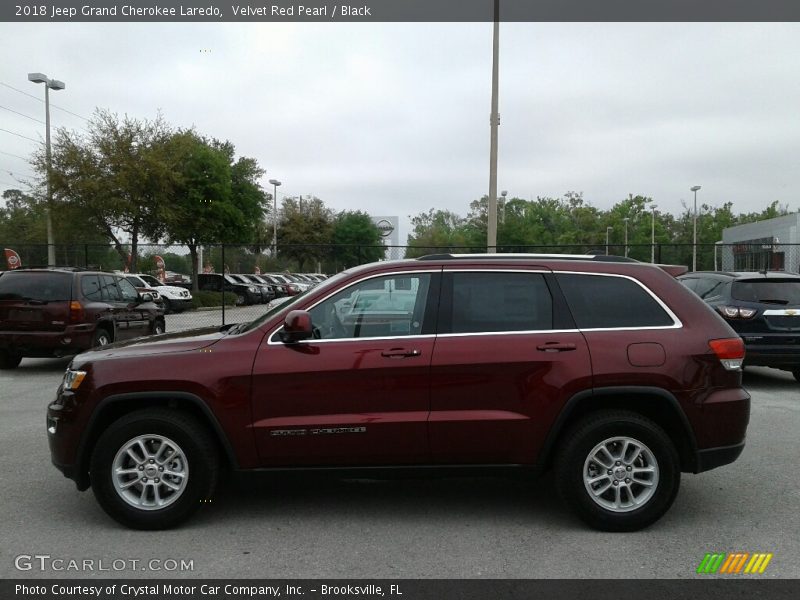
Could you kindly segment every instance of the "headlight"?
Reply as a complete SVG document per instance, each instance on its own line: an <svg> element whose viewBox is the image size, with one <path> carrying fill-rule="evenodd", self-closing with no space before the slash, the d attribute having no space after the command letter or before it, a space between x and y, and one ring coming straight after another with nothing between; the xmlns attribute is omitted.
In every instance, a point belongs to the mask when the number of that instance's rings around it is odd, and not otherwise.
<svg viewBox="0 0 800 600"><path fill-rule="evenodd" d="M81 384L87 374L88 373L84 371L72 370L68 369L64 376L63 385L63 389L72 391L77 389Z"/></svg>

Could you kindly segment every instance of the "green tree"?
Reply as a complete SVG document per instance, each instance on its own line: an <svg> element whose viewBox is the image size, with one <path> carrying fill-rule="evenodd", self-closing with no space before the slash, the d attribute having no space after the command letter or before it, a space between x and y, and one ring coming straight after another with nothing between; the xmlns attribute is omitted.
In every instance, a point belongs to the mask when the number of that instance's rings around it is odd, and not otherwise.
<svg viewBox="0 0 800 600"><path fill-rule="evenodd" d="M191 129L174 133L166 145L171 175L167 197L161 212L167 241L186 245L190 253L193 285L197 288L198 260L198 248L202 244L252 243L257 224L263 220L266 209L266 195L257 182L264 172L253 158L236 158L233 145L203 138Z"/></svg>
<svg viewBox="0 0 800 600"><path fill-rule="evenodd" d="M135 270L138 242L143 237L157 239L163 232L163 222L160 212L166 198L170 169L165 149L171 133L166 123L159 117L151 121L118 116L108 111L97 110L87 124L86 133L58 129L52 148L51 189L56 202L78 210L84 219L92 222L113 245L123 262L127 259L129 250L124 247L120 232L126 233L130 240L131 268ZM46 158L42 150L34 155L34 166L44 178L47 172Z"/></svg>
<svg viewBox="0 0 800 600"><path fill-rule="evenodd" d="M282 259L289 259L296 262L298 271L303 272L308 261L322 261L330 256L332 237L334 226L334 218L333 213L318 197L300 198L285 198L282 204L281 216L278 225L278 253Z"/></svg>
<svg viewBox="0 0 800 600"><path fill-rule="evenodd" d="M336 267L341 266L345 268L367 262L373 262L383 258L385 254L380 231L366 212L360 211L342 211L335 218L332 231L331 240L334 245L332 257L336 263Z"/></svg>

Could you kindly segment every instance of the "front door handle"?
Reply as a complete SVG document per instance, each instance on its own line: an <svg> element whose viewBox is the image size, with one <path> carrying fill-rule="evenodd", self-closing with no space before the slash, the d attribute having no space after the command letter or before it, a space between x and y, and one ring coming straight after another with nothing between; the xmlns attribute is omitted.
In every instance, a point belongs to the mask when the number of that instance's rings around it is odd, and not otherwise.
<svg viewBox="0 0 800 600"><path fill-rule="evenodd" d="M392 358L402 358L418 356L421 354L421 351L416 349L392 348L392 349L384 351L381 353L383 357Z"/></svg>
<svg viewBox="0 0 800 600"><path fill-rule="evenodd" d="M538 350L546 352L555 352L574 351L577 347L575 343L546 342L548 343L536 346Z"/></svg>

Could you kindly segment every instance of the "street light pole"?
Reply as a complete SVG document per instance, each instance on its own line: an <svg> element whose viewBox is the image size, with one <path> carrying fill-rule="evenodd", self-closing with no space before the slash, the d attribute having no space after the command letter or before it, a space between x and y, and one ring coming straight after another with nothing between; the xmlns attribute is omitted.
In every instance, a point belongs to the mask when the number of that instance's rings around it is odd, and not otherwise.
<svg viewBox="0 0 800 600"><path fill-rule="evenodd" d="M52 196L50 183L51 175L51 148L50 125L49 96L49 89L60 90L65 89L65 84L57 80L52 80L42 73L28 73L28 80L35 83L45 83L46 133L46 227L47 233L48 267L55 267L55 248L53 235L51 209L52 205Z"/></svg>
<svg viewBox="0 0 800 600"><path fill-rule="evenodd" d="M495 0L494 5L492 72L491 110L490 121L490 174L487 223L487 253L496 253L497 233L497 162L499 117L498 110L498 88L499 76L498 72L499 54L499 0Z"/></svg>
<svg viewBox="0 0 800 600"><path fill-rule="evenodd" d="M277 220L278 216L277 207L277 187L281 185L281 182L275 179L270 179L269 183L273 185L273 227L272 250L272 255L274 259L277 255Z"/></svg>
<svg viewBox="0 0 800 600"><path fill-rule="evenodd" d="M657 205L651 205L652 213L651 239L651 263L655 264L655 216Z"/></svg>
<svg viewBox="0 0 800 600"><path fill-rule="evenodd" d="M624 256L628 258L628 227L629 217L625 217L624 219L623 217L624 225L624 246L625 244L624 252Z"/></svg>
<svg viewBox="0 0 800 600"><path fill-rule="evenodd" d="M605 254L609 256L609 235L611 230L613 230L613 227L607 225L606 230L606 241Z"/></svg>
<svg viewBox="0 0 800 600"><path fill-rule="evenodd" d="M701 186L698 185L690 187L690 191L694 191L694 203L693 226L693 259L692 270L694 273L697 269L697 191L701 189Z"/></svg>

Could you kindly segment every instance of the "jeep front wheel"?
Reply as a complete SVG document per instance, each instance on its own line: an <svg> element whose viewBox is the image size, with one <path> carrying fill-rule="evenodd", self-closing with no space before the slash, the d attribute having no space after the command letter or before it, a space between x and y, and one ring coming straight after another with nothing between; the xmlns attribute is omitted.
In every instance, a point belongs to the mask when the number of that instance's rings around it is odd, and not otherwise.
<svg viewBox="0 0 800 600"><path fill-rule="evenodd" d="M90 478L94 494L103 509L113 518L124 525L137 529L153 530L173 527L186 519L206 500L213 494L219 471L219 458L214 441L204 426L188 414L165 409L149 409L128 414L109 426L97 442L91 457Z"/></svg>
<svg viewBox="0 0 800 600"><path fill-rule="evenodd" d="M633 531L646 527L657 520L669 509L678 491L681 471L677 452L668 435L654 422L638 414L626 411L601 411L589 415L574 425L565 436L565 442L556 460L557 485L562 498L588 524L598 529L608 531Z"/></svg>

